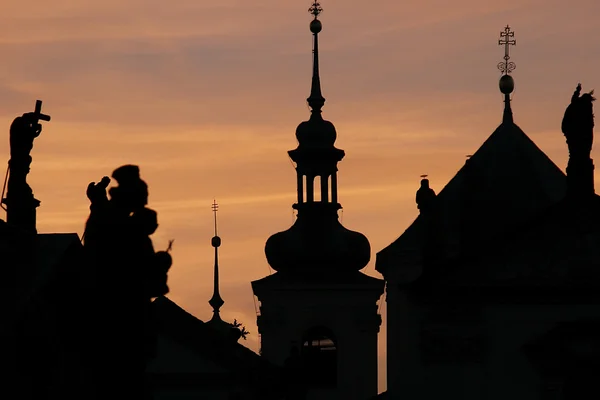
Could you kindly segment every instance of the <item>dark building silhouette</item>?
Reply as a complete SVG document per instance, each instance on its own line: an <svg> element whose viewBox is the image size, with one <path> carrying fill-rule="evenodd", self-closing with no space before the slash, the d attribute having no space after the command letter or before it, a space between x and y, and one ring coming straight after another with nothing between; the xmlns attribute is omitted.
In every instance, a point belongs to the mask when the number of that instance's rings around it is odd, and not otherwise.
<svg viewBox="0 0 600 400"><path fill-rule="evenodd" d="M225 302L219 292L219 274L218 249L221 244L221 239L217 234L217 221L216 214L218 206L214 201L213 208L215 216L215 234L210 243L215 248L214 269L214 291L209 303L213 308L213 316L209 321L203 322L185 311L166 297L161 296L152 303L152 311L157 341L156 354L148 365L149 380L154 400L188 399L215 399L232 400L236 399L279 400L284 398L285 392L284 369L271 363L241 344L239 340L249 332L236 324L223 321L219 311Z"/></svg>
<svg viewBox="0 0 600 400"><path fill-rule="evenodd" d="M296 377L289 377L296 390L287 398L326 399L366 399L377 394L377 340L381 319L376 305L384 291L384 281L360 273L370 260L370 245L365 235L343 228L338 219L337 164L344 156L344 151L335 147L336 131L332 123L323 119L321 111L325 101L320 91L318 35L323 26L317 18L322 9L316 1L309 10L314 17L309 26L314 38L312 87L307 102L312 111L309 120L301 123L296 130L297 148L288 152L295 165L297 177L297 203L292 206L297 212L297 219L290 229L273 235L266 242L265 251L267 260L276 273L251 283L253 290L260 302L260 315L257 322L261 338L261 355L277 365L295 365Z"/></svg>
<svg viewBox="0 0 600 400"><path fill-rule="evenodd" d="M284 390L282 377L283 369L275 366L238 342L239 336L232 333L226 334L213 328L209 322L205 323L186 312L166 297L160 297L153 302L153 312L156 320L157 346L156 356L148 365L148 377L154 400L189 399L221 399L225 400L244 399L283 399Z"/></svg>
<svg viewBox="0 0 600 400"><path fill-rule="evenodd" d="M110 178L105 177L98 183L91 182L86 192L92 204L83 242L76 233L37 233L35 211L39 204L25 179L32 161L30 152L41 128L37 122L41 101L34 112L17 118L11 127L11 159L5 203L9 222L0 221L0 258L3 270L1 310L4 322L0 326L2 345L1 381L5 391L20 399L91 399L124 396L130 399L172 399L185 397L213 399L282 399L284 393L282 368L274 366L237 342L246 332L239 324L223 322L218 313L224 303L219 294L218 272L218 249L222 240L215 234L214 292L210 302L214 309L213 319L205 323L188 314L164 296L168 291L166 274L172 262L168 250L155 252L149 236L158 228L156 213L146 207L148 187L139 177L139 168L131 165L120 167L112 174L120 185L109 189ZM124 205L123 215L114 215L115 208ZM24 136L28 145L23 146L19 135Z"/></svg>
<svg viewBox="0 0 600 400"><path fill-rule="evenodd" d="M76 316L82 312L78 304L72 303L72 296L77 294L80 283L85 277L78 269L78 259L81 255L82 248L78 235L74 233L36 233L36 209L40 205L27 181L32 159L33 140L40 135L42 128L40 120L49 121L50 117L41 113L41 101L37 101L34 112L24 114L14 120L10 128L10 159L3 194L2 204L6 206L7 222L0 220L0 258L2 269L0 310L2 317L0 328L2 340L2 360L0 373L2 385L6 393L17 393L19 399L32 399L57 397L74 398L76 392L80 393L88 377L79 369L80 361L78 350L75 345L77 327Z"/></svg>
<svg viewBox="0 0 600 400"><path fill-rule="evenodd" d="M460 398L465 399L576 399L597 397L596 381L599 343L596 326L600 315L600 206L588 173L594 169L589 154L591 139L578 143L578 135L589 137L591 107L572 120L568 177L535 145L513 121L509 98L515 83L508 73L513 69L507 54L499 87L505 96L505 109L502 123L439 193L435 200L438 213L435 219L438 234L430 235L431 219L421 213L399 238L377 254L376 269L384 275L387 285L387 338L388 390L385 398L400 399ZM509 43L513 35L508 26L502 35Z"/></svg>

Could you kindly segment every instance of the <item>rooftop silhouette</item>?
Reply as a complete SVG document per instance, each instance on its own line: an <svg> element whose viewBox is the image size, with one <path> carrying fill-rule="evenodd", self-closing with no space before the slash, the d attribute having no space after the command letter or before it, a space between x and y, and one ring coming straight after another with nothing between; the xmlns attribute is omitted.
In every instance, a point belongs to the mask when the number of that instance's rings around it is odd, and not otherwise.
<svg viewBox="0 0 600 400"><path fill-rule="evenodd" d="M274 400L459 398L464 399L596 398L600 355L600 197L595 193L593 160L594 94L580 83L563 99L566 107L560 127L569 157L565 174L514 121L514 64L509 50L516 45L515 32L506 24L497 45L504 46L504 60L498 64L503 105L501 123L440 191L423 174L415 185L416 218L392 244L378 252L375 267L385 280L364 274L372 254L368 237L344 227L339 220L338 165L346 153L336 146L337 128L323 117L325 102L321 85L319 41L323 27L321 3L312 1L309 27L313 41L312 74L308 104L311 115L296 127L297 148L288 151L296 173L297 200L292 206L298 213L291 227L266 239L265 259L275 272L250 283L260 307L257 320L260 355L242 344L248 332L237 319L227 323L221 277L234 272L222 258L216 199L212 205L214 225L211 242L215 257L201 262L211 270L212 293L201 294L212 308L212 315L204 322L170 299L169 275L174 264L173 239L164 250L156 250L152 237L159 230L158 212L149 206L149 187L139 165L125 164L82 189L90 202L84 233L39 233L36 213L41 204L28 180L31 168L37 168L32 155L34 144L51 119L38 100L33 111L15 117L9 129L10 159L1 198L7 221L0 220L1 301L2 381L6 393L17 393L17 399L98 399L113 398L169 400L182 397ZM388 392L377 396L378 339L383 303L388 317L387 331Z"/></svg>

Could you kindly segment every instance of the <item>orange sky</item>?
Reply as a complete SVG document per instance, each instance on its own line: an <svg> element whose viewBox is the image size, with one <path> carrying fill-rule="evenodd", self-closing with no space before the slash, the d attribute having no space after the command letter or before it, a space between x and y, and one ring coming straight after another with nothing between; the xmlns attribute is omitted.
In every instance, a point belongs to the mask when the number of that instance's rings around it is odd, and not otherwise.
<svg viewBox="0 0 600 400"><path fill-rule="evenodd" d="M157 249L166 248L169 239L174 238L174 266L170 274L170 298L201 319L210 318L212 202L214 196L220 205L223 316L244 322L251 333L246 345L258 350L253 297L249 282L270 273L263 252L268 235L291 226L296 179L286 151L296 147L295 127L309 116L305 100L309 93L311 54L309 1L247 0L196 1L108 0L97 2L75 0L6 0L0 18L0 126L5 127L6 140L0 141L0 153L8 160L8 128L13 117L32 110L38 97L52 118L35 144L29 181L42 205L37 214L40 232L81 232L89 210L85 187L124 163L137 163L150 187L150 206L159 212L160 227L153 238ZM343 225L366 234L372 245L372 261L364 271L374 276L374 254L398 237L417 214L414 198L420 174L429 173L432 186L438 192L500 122L503 104L497 85L504 48L497 46L499 33L507 23L516 31L517 46L511 49L516 87L513 99L514 120L563 170L568 151L559 127L563 112L578 81L587 89L600 84L600 54L598 50L600 2L593 0L521 0L517 2L482 2L478 0L362 1L323 0L323 30L320 36L321 80L325 99L324 117L337 125L338 144L348 155L339 165L339 198L344 208ZM381 346L380 390L385 388L385 346Z"/></svg>

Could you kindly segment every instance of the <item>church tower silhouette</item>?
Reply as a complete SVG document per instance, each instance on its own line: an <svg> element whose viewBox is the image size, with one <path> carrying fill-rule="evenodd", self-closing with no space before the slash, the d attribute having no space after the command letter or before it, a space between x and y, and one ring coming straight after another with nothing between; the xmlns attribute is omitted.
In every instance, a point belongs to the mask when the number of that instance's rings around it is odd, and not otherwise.
<svg viewBox="0 0 600 400"><path fill-rule="evenodd" d="M267 260L276 273L252 283L252 288L260 303L260 315L257 322L261 338L261 353L269 361L281 365L300 356L301 368L293 370L299 393L307 391L306 399L367 399L377 394L377 341L381 318L378 312L377 303L384 291L384 281L359 272L369 263L371 248L366 236L342 227L338 218L337 165L346 153L334 146L337 134L333 124L323 119L321 110L325 102L321 92L319 69L318 34L323 29L318 17L322 9L316 0L309 9L314 18L309 25L314 39L312 84L308 104L312 110L309 120L301 123L296 130L297 148L288 152L297 172L297 203L292 206L298 211L296 221L290 229L273 235L267 240L265 250Z"/></svg>

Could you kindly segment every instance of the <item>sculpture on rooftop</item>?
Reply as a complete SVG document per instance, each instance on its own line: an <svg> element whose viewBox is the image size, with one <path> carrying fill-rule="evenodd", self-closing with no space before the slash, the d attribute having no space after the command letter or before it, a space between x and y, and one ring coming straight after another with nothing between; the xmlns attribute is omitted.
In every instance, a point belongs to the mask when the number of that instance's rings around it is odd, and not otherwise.
<svg viewBox="0 0 600 400"><path fill-rule="evenodd" d="M594 90L581 95L581 84L578 84L577 88L572 96L570 105L566 109L562 123L562 131L565 135L571 158L589 160L593 142L594 117L593 112L593 103L595 99L593 96Z"/></svg>
<svg viewBox="0 0 600 400"><path fill-rule="evenodd" d="M139 176L139 167L132 165L125 165L113 171L113 177L120 185L109 189L110 201L107 196L107 188L111 178L105 177L98 183L89 183L86 194L90 200L90 216L87 222L84 240L84 246L94 252L97 258L106 258L107 265L115 264L134 273L129 277L144 283L143 296L149 299L163 295L169 291L165 278L173 260L168 251L155 251L150 237L158 227L156 211L146 207L148 199L148 186ZM127 273L124 269L121 274Z"/></svg>
<svg viewBox="0 0 600 400"><path fill-rule="evenodd" d="M149 236L155 232L158 226L156 212L148 207L148 185L140 178L139 167L132 165L125 165L115 170L112 175L119 185L106 191L111 179L105 176L99 183L89 183L86 193L91 202L89 215L84 236L84 249L94 277L90 296L98 299L94 304L93 317L90 328L100 344L92 359L94 374L99 382L107 382L100 391L99 398L114 392L118 385L120 393L137 398L143 389L144 373L146 361L154 355L155 345L150 316L151 299L168 293L167 274L172 262L169 250L156 252Z"/></svg>
<svg viewBox="0 0 600 400"><path fill-rule="evenodd" d="M27 176L30 171L30 166L32 161L31 152L34 140L41 134L42 128L40 121L50 121L51 117L41 113L42 101L37 100L35 110L14 119L10 127L10 157L5 185L7 190L6 197L1 200L6 207L8 223L28 231L36 232L36 208L40 205L40 201L34 198L33 192L27 181Z"/></svg>
<svg viewBox="0 0 600 400"><path fill-rule="evenodd" d="M561 128L566 138L569 151L569 160L567 168L567 176L568 196L571 198L589 197L595 194L594 185L594 166L591 157L591 153L593 142L593 130L594 126L593 103L595 99L593 96L593 90L587 93L581 94L581 84L578 84L564 115Z"/></svg>
<svg viewBox="0 0 600 400"><path fill-rule="evenodd" d="M434 190L429 186L429 180L425 178L426 175L422 176L421 185L419 189L416 194L416 200L417 206L421 213L426 213L430 211L434 206L436 198L436 194Z"/></svg>

